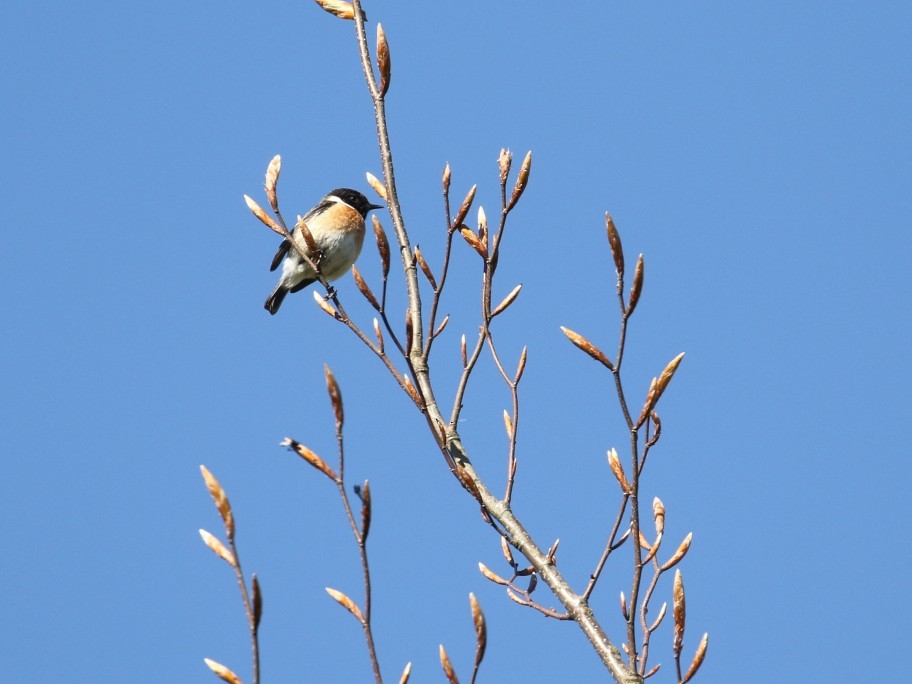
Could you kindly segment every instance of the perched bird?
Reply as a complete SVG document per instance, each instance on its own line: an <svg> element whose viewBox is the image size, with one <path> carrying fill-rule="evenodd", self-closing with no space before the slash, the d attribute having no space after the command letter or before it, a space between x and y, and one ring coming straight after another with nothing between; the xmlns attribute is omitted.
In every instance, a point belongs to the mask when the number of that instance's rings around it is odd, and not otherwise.
<svg viewBox="0 0 912 684"><path fill-rule="evenodd" d="M339 278L349 270L361 252L365 234L365 217L370 210L382 208L382 205L371 204L361 192L346 188L338 188L329 193L302 218L322 255L318 265L324 277L330 281ZM264 308L274 315L278 310L287 294L297 292L318 280L316 275L286 238L281 244L273 259L270 270L274 271L282 262L282 274L276 288L265 302ZM301 230L297 226L292 234L298 244L306 249Z"/></svg>

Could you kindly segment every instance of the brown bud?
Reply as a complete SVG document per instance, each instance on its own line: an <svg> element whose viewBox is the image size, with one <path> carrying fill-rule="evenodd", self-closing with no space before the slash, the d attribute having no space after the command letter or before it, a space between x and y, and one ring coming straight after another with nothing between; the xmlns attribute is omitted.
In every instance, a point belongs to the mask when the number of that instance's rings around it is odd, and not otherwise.
<svg viewBox="0 0 912 684"><path fill-rule="evenodd" d="M487 252L483 242L481 240L471 229L467 227L460 228L460 233L466 241L483 259L487 259Z"/></svg>
<svg viewBox="0 0 912 684"><path fill-rule="evenodd" d="M668 561L660 567L663 572L669 570L682 560L690 548L692 541L693 534L691 531L685 538Z"/></svg>
<svg viewBox="0 0 912 684"><path fill-rule="evenodd" d="M270 217L266 213L252 198L245 194L244 197L247 206L255 216L257 218L268 227L275 232L281 235L285 236L285 231Z"/></svg>
<svg viewBox="0 0 912 684"><path fill-rule="evenodd" d="M525 367L527 359L527 348L528 347L524 346L518 363L517 370L514 377L513 383L515 385L519 383L523 374Z"/></svg>
<svg viewBox="0 0 912 684"><path fill-rule="evenodd" d="M261 620L263 607L263 602L262 593L258 577L255 573L252 576L252 607L254 622L254 629L257 629Z"/></svg>
<svg viewBox="0 0 912 684"><path fill-rule="evenodd" d="M508 564L515 567L515 563L509 543L505 537L501 537L501 541L502 551Z"/></svg>
<svg viewBox="0 0 912 684"><path fill-rule="evenodd" d="M653 511L656 530L656 534L662 534L664 530L665 514L665 508L663 502L657 497L655 497L653 503Z"/></svg>
<svg viewBox="0 0 912 684"><path fill-rule="evenodd" d="M416 245L415 252L415 257L422 271L434 290L437 291L437 282L431 270L419 248Z"/></svg>
<svg viewBox="0 0 912 684"><path fill-rule="evenodd" d="M625 594L622 590L620 593L620 606L623 618L626 620L630 617L629 616Z"/></svg>
<svg viewBox="0 0 912 684"><path fill-rule="evenodd" d="M341 320L341 317L335 309L326 301L324 297L315 290L313 292L313 296L318 305L323 311L337 320Z"/></svg>
<svg viewBox="0 0 912 684"><path fill-rule="evenodd" d="M548 562L552 564L552 565L556 563L556 552L558 548L560 542L557 538L547 553Z"/></svg>
<svg viewBox="0 0 912 684"><path fill-rule="evenodd" d="M410 677L411 666L411 662L409 662L404 669L400 679L399 684L407 684Z"/></svg>
<svg viewBox="0 0 912 684"><path fill-rule="evenodd" d="M503 416L505 427L507 433L508 439L512 441L514 437L513 426L513 422L508 412L505 409L503 412Z"/></svg>
<svg viewBox="0 0 912 684"><path fill-rule="evenodd" d="M692 679L699 669L702 664L705 657L708 645L708 633L704 633L690 666L682 680L682 684L685 684Z"/></svg>
<svg viewBox="0 0 912 684"><path fill-rule="evenodd" d="M358 607L348 596L341 592L332 588L326 587L325 589L330 596L349 611L360 623L364 623L363 615Z"/></svg>
<svg viewBox="0 0 912 684"><path fill-rule="evenodd" d="M445 328L451 316L446 315L437 328L434 332L433 335L435 338L441 334Z"/></svg>
<svg viewBox="0 0 912 684"><path fill-rule="evenodd" d="M505 185L512 163L512 153L508 150L502 148L499 155L498 160L500 171L500 181L502 185Z"/></svg>
<svg viewBox="0 0 912 684"><path fill-rule="evenodd" d="M377 29L377 58L378 68L380 75L380 93L381 97L385 95L389 89L391 72L391 66L389 49L386 37L381 25L378 22Z"/></svg>
<svg viewBox="0 0 912 684"><path fill-rule="evenodd" d="M327 388L331 401L334 413L337 431L341 429L344 422L343 402L340 389L336 380L328 365L324 364L324 371Z"/></svg>
<svg viewBox="0 0 912 684"><path fill-rule="evenodd" d="M483 576L493 582L504 586L509 585L509 582L492 571L486 567L483 563L479 562L478 565L479 569Z"/></svg>
<svg viewBox="0 0 912 684"><path fill-rule="evenodd" d="M439 653L442 667L449 684L458 684L454 669L442 643L439 647Z"/></svg>
<svg viewBox="0 0 912 684"><path fill-rule="evenodd" d="M368 182L377 194L385 201L387 201L387 195L386 188L382 182L370 172L366 172L366 178Z"/></svg>
<svg viewBox="0 0 912 684"><path fill-rule="evenodd" d="M351 3L340 0L314 0L319 5L326 11L342 19L350 20L354 20L354 10Z"/></svg>
<svg viewBox="0 0 912 684"><path fill-rule="evenodd" d="M517 297L523 285L521 284L515 287L501 302L491 313L492 318L503 312L506 308L510 306Z"/></svg>
<svg viewBox="0 0 912 684"><path fill-rule="evenodd" d="M275 155L268 165L265 180L265 188L268 199L273 210L278 214L277 187L277 183L281 169L281 159L280 155Z"/></svg>
<svg viewBox="0 0 912 684"><path fill-rule="evenodd" d="M442 182L444 194L448 194L450 185L451 177L451 171L449 163L447 161L442 177Z"/></svg>
<svg viewBox="0 0 912 684"><path fill-rule="evenodd" d="M332 480L337 481L338 479L332 468L311 450L304 445L290 438L285 438L279 445L288 447L297 453L300 457L325 474Z"/></svg>
<svg viewBox="0 0 912 684"><path fill-rule="evenodd" d="M226 534L229 540L234 540L235 524L231 507L226 494L224 490L218 481L205 466L201 465L200 467L203 478L226 528Z"/></svg>
<svg viewBox="0 0 912 684"><path fill-rule="evenodd" d="M390 249L386 234L378 218L374 214L372 217L374 230L379 254L381 259L381 265L383 278L386 279L390 268Z"/></svg>
<svg viewBox="0 0 912 684"><path fill-rule="evenodd" d="M644 265L643 256L641 253L638 258L635 270L633 283L631 287L629 302L625 314L628 318L632 314L640 298L642 292L644 276Z"/></svg>
<svg viewBox="0 0 912 684"><path fill-rule="evenodd" d="M476 653L474 665L477 668L482 661L486 648L487 637L486 636L486 625L483 612L474 594L471 592L469 596L472 615L476 633Z"/></svg>
<svg viewBox="0 0 912 684"><path fill-rule="evenodd" d="M488 240L488 224L486 214L482 205L478 206L478 236L485 248L486 253L487 252Z"/></svg>
<svg viewBox="0 0 912 684"><path fill-rule="evenodd" d="M685 353L681 353L670 362L651 386L644 406L636 425L638 427L645 422L646 417L650 415L667 387L681 362Z"/></svg>
<svg viewBox="0 0 912 684"><path fill-rule="evenodd" d="M312 234L304 221L302 217L298 216L298 221L296 226L296 230L300 230L302 237L307 248L308 254L312 257L316 257L320 251L314 239Z"/></svg>
<svg viewBox="0 0 912 684"><path fill-rule="evenodd" d="M617 275L619 279L623 277L625 268L624 256L620 237L612 218L608 212L605 213L607 233L613 257L615 262Z"/></svg>
<svg viewBox="0 0 912 684"><path fill-rule="evenodd" d="M360 493L362 504L362 514L361 543L366 542L369 532L372 514L371 497L369 481L365 480Z"/></svg>
<svg viewBox="0 0 912 684"><path fill-rule="evenodd" d="M199 532L205 544L214 552L234 568L237 568L237 563L234 555L222 542L213 535L204 529L200 529Z"/></svg>
<svg viewBox="0 0 912 684"><path fill-rule="evenodd" d="M619 484L623 492L626 494L630 493L631 487L626 477L616 449L612 448L608 453L608 457L609 465Z"/></svg>
<svg viewBox="0 0 912 684"><path fill-rule="evenodd" d="M384 342L383 337L378 321L375 316L373 320L374 331L378 342L378 347L381 353L385 352L384 351Z"/></svg>
<svg viewBox="0 0 912 684"><path fill-rule="evenodd" d="M380 304L355 265L352 265L352 272L356 285L361 293L377 311L381 310Z"/></svg>
<svg viewBox="0 0 912 684"><path fill-rule="evenodd" d="M461 356L463 368L467 368L467 354L466 339L464 333L461 338Z"/></svg>
<svg viewBox="0 0 912 684"><path fill-rule="evenodd" d="M590 356L604 365L610 370L614 370L613 365L604 353L588 340L574 331L562 326L561 329L565 335L572 343Z"/></svg>
<svg viewBox="0 0 912 684"><path fill-rule="evenodd" d="M422 402L417 390L408 376L405 376L403 380L406 392L408 393L410 397L413 401L419 408L424 408Z"/></svg>
<svg viewBox="0 0 912 684"><path fill-rule="evenodd" d="M665 616L667 611L667 602L663 602L663 603L658 615L655 620L649 628L649 632L653 632L659 627Z"/></svg>
<svg viewBox="0 0 912 684"><path fill-rule="evenodd" d="M532 154L530 150L525 157L520 170L510 199L506 207L507 211L511 210L521 197L528 183L532 158Z"/></svg>
<svg viewBox="0 0 912 684"><path fill-rule="evenodd" d="M235 673L225 666L209 658L204 658L205 664L222 680L231 684L242 684L242 681Z"/></svg>
<svg viewBox="0 0 912 684"><path fill-rule="evenodd" d="M685 596L682 578L680 570L676 570L673 585L673 609L674 625L673 650L676 658L679 657L682 647L685 627L686 613Z"/></svg>
<svg viewBox="0 0 912 684"><path fill-rule="evenodd" d="M405 349L406 355L410 353L412 349L414 338L414 330L411 316L411 312L407 310L405 317L405 330L406 334L405 341Z"/></svg>
<svg viewBox="0 0 912 684"><path fill-rule="evenodd" d="M473 185L467 194L452 224L453 227L458 226L463 223L466 216L473 202L477 187L477 185Z"/></svg>

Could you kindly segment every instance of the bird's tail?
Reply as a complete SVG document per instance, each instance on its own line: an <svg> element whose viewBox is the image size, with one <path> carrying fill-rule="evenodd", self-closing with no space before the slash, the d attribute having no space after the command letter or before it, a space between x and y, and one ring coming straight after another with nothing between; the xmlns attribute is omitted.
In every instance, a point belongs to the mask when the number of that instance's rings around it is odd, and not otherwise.
<svg viewBox="0 0 912 684"><path fill-rule="evenodd" d="M267 299L264 304L264 308L272 315L276 314L289 290L284 287L280 284L275 290Z"/></svg>

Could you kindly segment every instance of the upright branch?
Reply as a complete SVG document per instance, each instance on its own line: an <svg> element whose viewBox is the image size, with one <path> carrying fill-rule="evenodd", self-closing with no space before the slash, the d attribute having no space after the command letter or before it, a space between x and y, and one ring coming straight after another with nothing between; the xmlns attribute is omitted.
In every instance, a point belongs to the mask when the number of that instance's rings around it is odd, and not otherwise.
<svg viewBox="0 0 912 684"><path fill-rule="evenodd" d="M262 594L256 573L252 577L251 591L248 592L235 539L236 528L234 515L224 489L212 473L204 466L200 466L201 473L223 523L228 544L228 548L216 537L204 529L198 530L204 543L218 556L232 567L236 575L249 628L251 641L253 684L260 684L260 672L258 630L262 613ZM225 681L235 684L240 684L240 678L231 670L222 664L208 658L203 660L214 673Z"/></svg>

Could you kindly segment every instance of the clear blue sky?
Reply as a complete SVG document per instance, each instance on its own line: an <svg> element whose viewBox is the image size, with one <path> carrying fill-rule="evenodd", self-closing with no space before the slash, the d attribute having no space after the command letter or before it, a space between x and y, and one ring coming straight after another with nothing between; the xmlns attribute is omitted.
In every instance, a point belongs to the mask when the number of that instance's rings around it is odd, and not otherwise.
<svg viewBox="0 0 912 684"><path fill-rule="evenodd" d="M0 483L0 578L5 588L0 668L2 681L213 682L201 658L221 660L250 681L242 611L231 572L201 544L196 528L220 529L197 468L205 462L225 484L236 512L244 564L261 575L266 605L262 633L264 682L369 682L369 668L356 622L324 594L326 585L360 596L357 559L333 490L277 443L291 435L329 456L334 442L321 364L334 368L346 400L349 473L353 483L369 477L376 500L371 541L378 645L388 681L411 659L414 682L441 681L436 645L443 643L467 682L474 646L467 594L473 590L487 613L490 642L481 681L605 681L604 670L578 630L518 607L477 574L477 561L499 568L500 545L441 462L421 420L376 361L305 295L292 296L274 319L261 308L275 281L267 269L278 239L246 213L242 193L262 198L262 173L273 154L284 155L281 190L288 213L304 211L333 186L366 187L364 171L380 172L372 114L354 49L353 27L304 2L7 2L0 25L0 189L2 193L0 422L5 468ZM688 653L705 630L712 636L702 682L899 680L906 678L910 489L908 373L912 191L912 6L905 2L621 3L470 2L366 4L371 23L382 21L391 45L394 74L388 103L401 195L412 239L438 265L444 231L438 178L449 160L456 196L478 182L480 203L495 207L499 148L535 152L532 181L511 223L498 277L499 293L525 286L498 333L511 364L528 343L516 511L545 545L560 537L560 567L580 587L599 554L619 500L604 452L625 442L607 375L567 343L558 327L565 324L613 347L616 325L612 267L602 216L612 211L631 260L646 253L646 290L632 325L626 384L642 388L678 352L688 353L661 407L665 434L647 469L644 496L666 502L669 538L695 533L683 570L688 594ZM500 483L507 449L500 415L510 399L487 361L470 390L461 428L481 472ZM477 259L458 243L448 331L436 350L441 395L451 396L460 333L476 329ZM595 594L595 607L613 638L623 636L616 593L628 587L627 563L616 562ZM337 284L352 312L369 324L370 315L348 276ZM671 666L668 628L657 635L652 660ZM378 263L368 244L360 264L376 283Z"/></svg>

